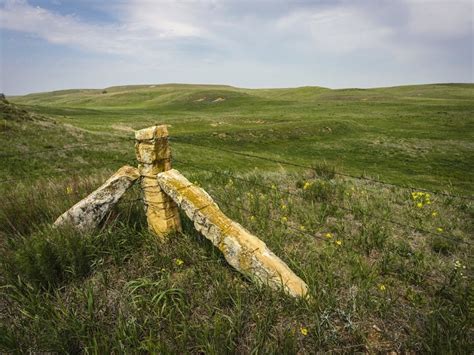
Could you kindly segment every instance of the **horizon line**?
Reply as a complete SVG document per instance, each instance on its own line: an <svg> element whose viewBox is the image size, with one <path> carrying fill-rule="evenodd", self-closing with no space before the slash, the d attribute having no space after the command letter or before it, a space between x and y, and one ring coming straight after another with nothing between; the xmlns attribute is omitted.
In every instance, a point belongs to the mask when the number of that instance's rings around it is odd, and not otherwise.
<svg viewBox="0 0 474 355"><path fill-rule="evenodd" d="M2 92L6 97L14 97L58 92L65 91L81 90L88 91L94 91L105 90L113 88L147 86L151 87L176 85L189 86L215 86L232 88L236 89L253 90L267 90L311 88L320 88L330 90L360 90L381 89L401 87L416 86L439 85L474 85L474 82L439 82L406 84L382 86L354 87L339 87L333 88L324 86L314 85L289 86L253 87L242 87L229 84L199 83L169 82L165 83L150 83L132 84L114 85L103 87L94 87L72 88L57 89L48 91L39 91L17 94L9 94Z"/></svg>

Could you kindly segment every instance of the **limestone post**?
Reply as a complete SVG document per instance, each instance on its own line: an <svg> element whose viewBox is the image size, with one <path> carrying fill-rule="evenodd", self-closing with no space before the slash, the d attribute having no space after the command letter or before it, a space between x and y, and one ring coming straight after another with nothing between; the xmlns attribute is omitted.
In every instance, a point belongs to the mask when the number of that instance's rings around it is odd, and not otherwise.
<svg viewBox="0 0 474 355"><path fill-rule="evenodd" d="M160 125L143 129L135 132L135 136L136 142L135 146L137 159L139 163L138 167L141 177L141 184L143 192L144 205L149 229L164 240L166 235L176 231L181 231L181 226L178 209L176 203L167 195L162 190L157 181L157 174L171 169L171 151L168 142L168 133L166 125Z"/></svg>
<svg viewBox="0 0 474 355"><path fill-rule="evenodd" d="M120 199L127 189L131 187L139 177L139 173L136 168L129 166L125 166L121 168L101 186L82 200L77 203L67 211L60 216L52 225L56 227L64 225L70 225L79 230L83 231L97 227Z"/></svg>
<svg viewBox="0 0 474 355"><path fill-rule="evenodd" d="M157 175L158 182L163 189L182 209L194 224L196 230L213 243L216 247L220 249L228 263L242 273L249 276L259 283L267 284L274 289L283 289L290 295L296 297L308 297L308 285L300 278L258 238L236 222L227 217L209 195L202 189L192 184L176 170L172 169Z"/></svg>

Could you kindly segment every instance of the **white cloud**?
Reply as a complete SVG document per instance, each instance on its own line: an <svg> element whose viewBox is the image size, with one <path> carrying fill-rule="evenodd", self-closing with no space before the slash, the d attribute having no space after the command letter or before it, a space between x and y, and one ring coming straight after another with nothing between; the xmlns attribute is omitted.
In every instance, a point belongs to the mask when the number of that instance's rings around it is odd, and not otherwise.
<svg viewBox="0 0 474 355"><path fill-rule="evenodd" d="M75 16L58 14L40 7L35 7L22 0L7 0L3 8L0 8L0 27L8 29L32 34L55 44L61 44L97 52L120 54L129 54L151 52L159 46L159 41L168 41L183 38L204 37L205 31L187 23L171 18L167 18L165 13L156 8L149 11L142 5L128 7L129 11L120 23L112 24L105 24L101 25L88 23Z"/></svg>
<svg viewBox="0 0 474 355"><path fill-rule="evenodd" d="M459 0L442 1L438 0L402 0L395 9L396 13L390 16L390 11L394 11L393 2L386 7L384 3L372 2L348 4L344 3L332 6L297 9L278 19L276 23L276 28L284 33L291 35L295 41L305 41L307 46L311 46L319 53L327 53L339 55L344 55L356 51L376 51L390 53L395 58L405 62L435 54L441 46L437 42L455 39L464 36L472 36L473 16L473 5L471 1Z"/></svg>
<svg viewBox="0 0 474 355"><path fill-rule="evenodd" d="M356 50L379 49L399 52L403 44L393 40L398 34L406 32L405 37L411 34L443 39L456 37L472 32L472 3L468 0L437 1L421 0L402 0L399 7L406 8L407 20L387 24L379 20L372 9L379 5L375 3L345 3L328 6L302 6L290 3L284 6L280 3L254 3L260 11L249 11L253 4L212 0L196 0L182 1L162 0L158 1L134 0L104 3L103 8L117 19L116 23L99 24L87 22L75 16L58 14L48 10L30 5L24 0L6 0L0 11L0 27L32 34L51 42L92 51L119 54L141 54L155 57L161 53L174 50L182 41L189 40L206 41L212 44L216 50L224 49L231 51L246 45L257 47L259 43L267 44L271 42L280 43L291 40L318 52L345 54ZM262 7L272 7L268 13L261 12Z"/></svg>
<svg viewBox="0 0 474 355"><path fill-rule="evenodd" d="M311 39L311 44L319 51L326 51L338 53L345 53L360 49L374 48L383 44L387 37L393 33L393 29L373 23L369 17L362 11L354 7L348 7L344 8L335 8L316 10L312 9L303 11L296 11L280 19L277 23L277 28L291 32L296 36L309 36Z"/></svg>
<svg viewBox="0 0 474 355"><path fill-rule="evenodd" d="M151 33L156 33L161 38L186 37L203 37L208 35L207 31L197 23L196 18L198 8L194 2L185 2L161 1L157 2L138 0L134 0L119 4L118 9L121 15L121 20L131 29Z"/></svg>
<svg viewBox="0 0 474 355"><path fill-rule="evenodd" d="M60 13L30 5L27 0L0 0L0 28L20 32L61 46L81 49L85 54L74 57L64 50L64 62L59 62L45 51L38 51L25 36L9 35L3 38L2 48L10 48L2 54L0 70L9 67L9 88L31 85L26 81L16 79L25 72L39 74L38 89L50 79L52 86L98 86L109 84L174 81L231 83L252 86L313 84L330 86L385 85L392 83L430 81L462 81L472 77L472 0L409 0L387 1L370 0L352 1L232 0L132 0L85 1L93 6L81 6L81 17ZM43 67L20 61L25 49L31 50L31 56L42 60ZM99 8L108 21L91 20L101 18L95 13ZM61 50L54 50L55 56L61 56ZM87 55L99 52L106 55Z"/></svg>
<svg viewBox="0 0 474 355"><path fill-rule="evenodd" d="M453 0L449 1L423 0L415 0L407 1L404 1L408 9L409 15L408 29L414 34L426 35L431 37L435 37L441 39L450 39L472 33L473 27L473 2L470 0Z"/></svg>

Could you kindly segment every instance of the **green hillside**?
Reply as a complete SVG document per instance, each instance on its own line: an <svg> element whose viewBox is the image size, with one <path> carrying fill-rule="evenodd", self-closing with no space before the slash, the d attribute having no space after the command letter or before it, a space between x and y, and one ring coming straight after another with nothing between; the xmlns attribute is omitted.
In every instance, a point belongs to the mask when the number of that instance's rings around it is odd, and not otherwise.
<svg viewBox="0 0 474 355"><path fill-rule="evenodd" d="M101 89L77 89L10 97L0 104L0 352L119 353L211 354L401 352L465 354L473 350L472 257L474 158L474 84L439 84L370 89L331 89L319 87L272 89L244 89L227 86L169 84L124 86ZM203 188L214 198L224 212L260 238L309 285L311 299L299 300L254 284L229 266L218 249L196 232L191 222L182 214L183 231L162 244L148 231L139 186L132 187L97 230L80 233L66 228L51 228L51 224L62 213L90 193L123 164L135 165L134 130L157 124L168 124L174 167Z"/></svg>
<svg viewBox="0 0 474 355"><path fill-rule="evenodd" d="M309 164L324 161L338 167L341 171L357 175L365 174L397 183L420 185L428 188L451 189L468 194L474 177L473 167L473 142L474 84L440 84L371 89L346 89L334 90L318 87L306 87L291 89L241 89L228 86L170 84L113 87L102 90L69 90L12 97L11 101L29 110L54 117L57 121L92 132L132 137L132 131L156 123L170 124L171 135L186 141L279 158ZM185 146L176 144L176 156L189 154ZM250 163L240 164L238 169L255 167ZM227 165L221 167L233 168Z"/></svg>

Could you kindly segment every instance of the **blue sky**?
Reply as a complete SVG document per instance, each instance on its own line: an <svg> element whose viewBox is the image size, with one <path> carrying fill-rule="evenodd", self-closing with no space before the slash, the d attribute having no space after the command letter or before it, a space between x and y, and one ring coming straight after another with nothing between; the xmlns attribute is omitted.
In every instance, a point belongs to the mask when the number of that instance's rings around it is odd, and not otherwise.
<svg viewBox="0 0 474 355"><path fill-rule="evenodd" d="M358 1L202 0L173 1L163 0L94 1L90 0L0 0L0 91L10 95L70 88L101 88L115 85L165 83L173 82L226 84L243 87L289 87L310 85L332 87L369 87L442 82L473 82L473 2L469 0L362 0Z"/></svg>

